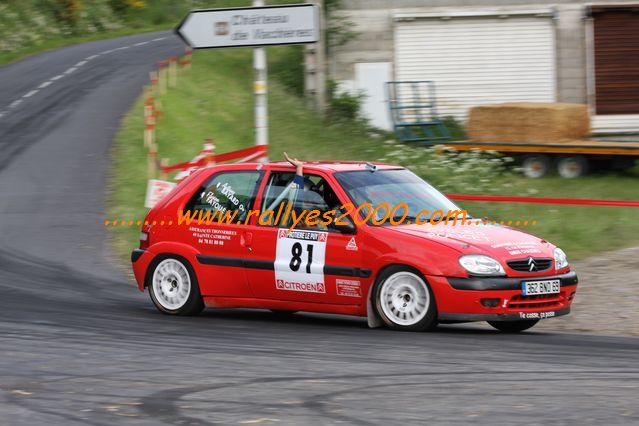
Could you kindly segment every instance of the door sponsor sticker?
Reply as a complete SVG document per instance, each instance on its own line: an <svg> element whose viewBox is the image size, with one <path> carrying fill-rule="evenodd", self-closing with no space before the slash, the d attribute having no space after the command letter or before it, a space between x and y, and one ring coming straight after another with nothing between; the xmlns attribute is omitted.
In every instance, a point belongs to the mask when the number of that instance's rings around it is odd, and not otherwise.
<svg viewBox="0 0 639 426"><path fill-rule="evenodd" d="M354 280L340 279L336 279L336 291L337 295L341 296L354 297L361 297L361 286L360 281Z"/></svg>
<svg viewBox="0 0 639 426"><path fill-rule="evenodd" d="M323 270L325 261L326 244L328 237L328 232L292 230L290 232L286 229L278 229L275 265L274 264L276 289L312 293L326 293L324 274Z"/></svg>
<svg viewBox="0 0 639 426"><path fill-rule="evenodd" d="M293 282L281 280L276 280L276 288L279 290L286 290L303 292L316 293L325 293L325 287L323 283L309 283Z"/></svg>

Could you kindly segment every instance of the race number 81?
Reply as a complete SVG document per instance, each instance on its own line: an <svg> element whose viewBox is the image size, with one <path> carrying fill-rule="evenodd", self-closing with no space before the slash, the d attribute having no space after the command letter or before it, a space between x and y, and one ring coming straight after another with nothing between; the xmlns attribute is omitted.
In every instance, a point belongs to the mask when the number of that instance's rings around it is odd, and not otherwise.
<svg viewBox="0 0 639 426"><path fill-rule="evenodd" d="M301 243L297 242L292 245L292 257L289 266L291 270L297 272L300 268L302 261L303 248ZM313 245L311 244L306 245L307 253L306 273L311 273L311 266L313 258Z"/></svg>

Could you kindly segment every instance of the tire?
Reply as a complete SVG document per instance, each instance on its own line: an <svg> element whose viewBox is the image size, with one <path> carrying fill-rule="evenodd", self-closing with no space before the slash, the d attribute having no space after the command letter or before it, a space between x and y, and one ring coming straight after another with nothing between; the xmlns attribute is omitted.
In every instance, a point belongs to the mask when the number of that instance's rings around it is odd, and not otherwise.
<svg viewBox="0 0 639 426"><path fill-rule="evenodd" d="M270 309L271 312L276 316L284 318L290 317L299 311L292 311L282 310Z"/></svg>
<svg viewBox="0 0 639 426"><path fill-rule="evenodd" d="M377 314L387 326L393 329L403 331L424 331L434 328L437 324L437 312L436 303L432 291L421 275L416 271L410 268L401 266L394 266L386 269L377 277L373 294L374 299L373 304Z"/></svg>
<svg viewBox="0 0 639 426"><path fill-rule="evenodd" d="M162 255L154 260L149 270L147 285L152 302L159 311L165 314L187 316L199 314L205 307L201 295L197 278L189 262L182 257L171 255Z"/></svg>
<svg viewBox="0 0 639 426"><path fill-rule="evenodd" d="M488 322L491 326L500 331L506 333L517 333L529 329L535 325L540 321L538 320L521 320L519 321L490 321Z"/></svg>
<svg viewBox="0 0 639 426"><path fill-rule="evenodd" d="M580 177L585 175L588 173L590 164L587 158L581 155L577 155L573 156L564 156L560 157L557 163L557 169L558 173L561 177L571 179Z"/></svg>
<svg viewBox="0 0 639 426"><path fill-rule="evenodd" d="M550 160L548 156L543 154L531 154L523 157L522 161L522 165L523 173L526 177L531 178L540 178L544 176L549 173L550 167Z"/></svg>

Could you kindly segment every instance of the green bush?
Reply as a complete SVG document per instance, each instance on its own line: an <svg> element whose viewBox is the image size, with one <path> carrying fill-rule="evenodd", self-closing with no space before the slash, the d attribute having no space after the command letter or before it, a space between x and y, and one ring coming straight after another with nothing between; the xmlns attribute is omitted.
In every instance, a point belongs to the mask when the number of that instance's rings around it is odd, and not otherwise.
<svg viewBox="0 0 639 426"><path fill-rule="evenodd" d="M269 77L277 80L293 94L297 96L304 96L304 46L288 46L286 47L276 47L268 50L276 54L269 54ZM277 53L272 50L271 49L277 49Z"/></svg>
<svg viewBox="0 0 639 426"><path fill-rule="evenodd" d="M460 122L453 116L445 116L442 120L443 124L447 129L449 133L452 140L460 140L467 139L467 134L464 125Z"/></svg>
<svg viewBox="0 0 639 426"><path fill-rule="evenodd" d="M336 82L330 79L327 84L329 97L328 110L328 118L334 121L357 121L361 119L361 112L362 102L365 97L365 95L361 92L353 94L339 89Z"/></svg>

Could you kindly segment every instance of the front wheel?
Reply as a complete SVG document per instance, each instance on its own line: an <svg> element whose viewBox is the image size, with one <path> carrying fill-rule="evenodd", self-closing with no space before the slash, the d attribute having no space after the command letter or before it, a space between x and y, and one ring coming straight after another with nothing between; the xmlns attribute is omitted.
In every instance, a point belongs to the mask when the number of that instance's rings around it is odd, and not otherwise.
<svg viewBox="0 0 639 426"><path fill-rule="evenodd" d="M517 333L528 329L532 327L537 324L540 320L521 320L519 321L490 321L488 322L491 326L500 331L507 333Z"/></svg>
<svg viewBox="0 0 639 426"><path fill-rule="evenodd" d="M191 266L185 259L175 256L162 256L155 260L151 267L151 272L148 285L149 293L152 301L158 310L164 313L174 315L195 315L200 313L204 308L204 306L196 276Z"/></svg>
<svg viewBox="0 0 639 426"><path fill-rule="evenodd" d="M390 328L405 331L423 331L434 328L437 323L437 313L436 304L431 290L421 275L406 267L397 266L388 268L380 274L375 285L375 301L374 305L379 316Z"/></svg>

